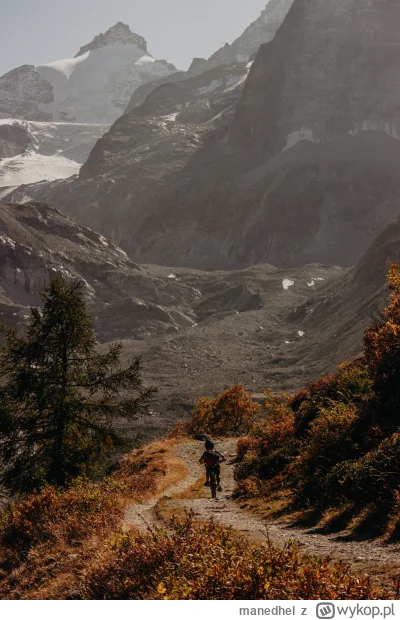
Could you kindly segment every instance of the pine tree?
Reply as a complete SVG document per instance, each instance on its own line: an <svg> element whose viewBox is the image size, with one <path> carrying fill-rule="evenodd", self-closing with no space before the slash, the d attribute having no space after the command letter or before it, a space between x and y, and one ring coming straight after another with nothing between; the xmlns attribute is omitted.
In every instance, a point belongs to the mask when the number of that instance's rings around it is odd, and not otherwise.
<svg viewBox="0 0 400 620"><path fill-rule="evenodd" d="M155 392L155 388L143 389L140 358L136 358L128 367L122 368L120 361L122 347L120 343L110 345L105 353L98 353L92 321L88 315L82 293L83 282L68 283L60 277L55 277L41 295L42 307L32 309L27 335L21 336L7 326L0 327L6 341L0 352L0 446L1 454L0 483L13 492L27 492L49 483L64 486L78 476L89 476L123 440L114 428L116 419L121 418L134 419L139 413L145 413Z"/></svg>

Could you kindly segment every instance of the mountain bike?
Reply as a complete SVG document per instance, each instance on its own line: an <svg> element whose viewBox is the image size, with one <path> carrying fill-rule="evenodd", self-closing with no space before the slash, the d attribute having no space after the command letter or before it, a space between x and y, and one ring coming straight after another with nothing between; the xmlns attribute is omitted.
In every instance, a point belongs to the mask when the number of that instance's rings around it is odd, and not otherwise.
<svg viewBox="0 0 400 620"><path fill-rule="evenodd" d="M216 473L214 468L210 468L210 480L211 498L214 499L217 497L217 489L218 485Z"/></svg>

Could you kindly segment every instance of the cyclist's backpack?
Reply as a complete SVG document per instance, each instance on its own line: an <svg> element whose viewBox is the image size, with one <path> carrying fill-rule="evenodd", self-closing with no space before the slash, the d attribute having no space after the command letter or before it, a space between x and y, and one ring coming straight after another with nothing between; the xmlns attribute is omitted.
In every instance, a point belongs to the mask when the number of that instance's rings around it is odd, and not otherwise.
<svg viewBox="0 0 400 620"><path fill-rule="evenodd" d="M219 462L219 455L214 451L206 451L204 454L204 462L206 466L206 467L211 468L215 467Z"/></svg>

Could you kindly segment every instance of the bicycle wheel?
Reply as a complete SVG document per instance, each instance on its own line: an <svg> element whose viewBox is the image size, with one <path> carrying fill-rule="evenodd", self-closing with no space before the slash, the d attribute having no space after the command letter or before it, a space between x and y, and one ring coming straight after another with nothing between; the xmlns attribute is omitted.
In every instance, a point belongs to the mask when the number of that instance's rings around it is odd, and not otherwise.
<svg viewBox="0 0 400 620"><path fill-rule="evenodd" d="M210 484L211 494L211 498L214 499L217 497L217 483L215 471L212 469L210 472Z"/></svg>

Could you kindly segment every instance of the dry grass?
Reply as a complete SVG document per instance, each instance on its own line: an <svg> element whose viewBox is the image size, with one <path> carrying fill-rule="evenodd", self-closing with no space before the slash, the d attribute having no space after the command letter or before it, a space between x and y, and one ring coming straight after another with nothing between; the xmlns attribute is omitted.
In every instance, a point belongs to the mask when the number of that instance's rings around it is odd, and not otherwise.
<svg viewBox="0 0 400 620"><path fill-rule="evenodd" d="M85 483L64 493L44 492L17 504L12 511L4 513L0 526L0 598L5 599L63 599L74 594L88 571L106 562L110 551L109 541L121 530L124 511L128 502L145 500L162 493L170 486L184 479L187 473L184 463L172 454L173 441L163 441L151 444L144 449L134 451L122 461L120 470L103 483L96 485ZM86 494L95 495L97 504L93 506L93 514L82 514L82 495L86 502ZM48 519L41 523L40 518L48 510Z"/></svg>

